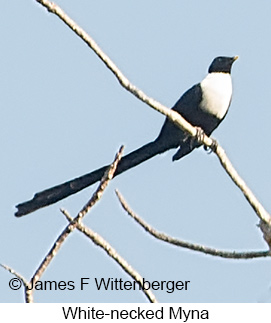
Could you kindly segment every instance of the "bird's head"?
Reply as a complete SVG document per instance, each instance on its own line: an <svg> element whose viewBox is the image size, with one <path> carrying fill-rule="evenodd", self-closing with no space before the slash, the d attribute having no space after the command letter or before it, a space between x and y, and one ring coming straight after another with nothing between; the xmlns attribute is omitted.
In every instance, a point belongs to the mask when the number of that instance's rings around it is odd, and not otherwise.
<svg viewBox="0 0 271 323"><path fill-rule="evenodd" d="M230 57L219 56L214 59L209 68L208 72L211 73L217 72L217 73L221 72L222 73L230 73L231 71L232 64L238 59L238 56Z"/></svg>

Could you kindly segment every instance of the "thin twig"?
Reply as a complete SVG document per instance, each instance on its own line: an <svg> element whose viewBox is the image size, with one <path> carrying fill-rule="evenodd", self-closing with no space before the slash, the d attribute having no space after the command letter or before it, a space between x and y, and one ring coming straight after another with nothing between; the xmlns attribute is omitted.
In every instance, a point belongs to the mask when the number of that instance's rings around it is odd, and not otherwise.
<svg viewBox="0 0 271 323"><path fill-rule="evenodd" d="M227 156L225 152L221 146L218 146L216 152L217 155L221 164L230 177L233 181L240 189L249 203L252 207L260 219L271 226L271 219L270 215L264 208L249 188L241 177L240 177Z"/></svg>
<svg viewBox="0 0 271 323"><path fill-rule="evenodd" d="M18 278L19 281L16 282L17 285L20 285L22 282L23 286L24 284L25 292L29 287L30 286L28 281L20 274L10 267L6 265L2 264L0 264L0 266L7 270L8 271L17 278ZM16 287L19 287L15 289L18 289L22 286ZM12 282L12 286L14 283L15 282Z"/></svg>
<svg viewBox="0 0 271 323"><path fill-rule="evenodd" d="M130 265L128 263L125 259L121 257L113 247L101 236L80 222L78 222L77 229L79 230L92 240L93 243L100 247L115 261L120 265L122 269L136 281L141 287L142 291L151 303L156 303L157 301L152 291L148 289L144 289L142 276ZM64 214L68 221L72 222L73 219L66 210L62 209L60 211Z"/></svg>
<svg viewBox="0 0 271 323"><path fill-rule="evenodd" d="M186 248L197 251L207 254L224 258L237 259L249 259L254 258L265 257L270 256L270 251L266 251L238 252L233 251L233 252L224 251L208 247L201 245L188 242L174 238L156 230L138 216L131 208L127 203L121 194L116 190L117 196L122 206L127 213L139 224L149 233L153 236L158 239L180 247Z"/></svg>
<svg viewBox="0 0 271 323"><path fill-rule="evenodd" d="M178 113L169 109L155 100L149 97L142 91L130 82L113 62L101 49L93 39L69 17L65 13L58 5L46 0L35 0L48 9L48 11L56 15L70 28L89 46L112 72L123 87L134 95L139 99L154 109L168 117L176 125L194 137L197 133L196 129L191 125ZM259 218L271 227L271 217L270 215L259 202L251 191L235 170L230 162L221 146L217 145L215 151L222 165L233 181L241 190L247 200L255 211ZM214 147L214 140L205 135L202 137L202 142L205 146Z"/></svg>
<svg viewBox="0 0 271 323"><path fill-rule="evenodd" d="M6 265L0 264L1 268L2 267L18 278L19 281L16 282L17 285L21 283L24 285L25 293L26 304L27 303L33 303L33 299L32 297L28 298L27 291L31 286L29 282L20 274L15 271L15 270L10 267ZM15 282L12 282L12 286L14 283ZM19 286L18 290L20 288Z"/></svg>
<svg viewBox="0 0 271 323"><path fill-rule="evenodd" d="M89 211L96 202L100 199L110 180L112 179L117 168L117 166L122 156L124 146L121 146L118 153L117 154L114 161L109 168L108 168L100 182L100 183L97 189L94 193L90 200L88 202L82 209L79 213L79 216L82 218L85 214L89 212Z"/></svg>
<svg viewBox="0 0 271 323"><path fill-rule="evenodd" d="M90 209L101 197L104 191L110 180L113 176L116 169L117 165L120 160L123 150L123 145L119 151L115 158L113 163L110 166L101 180L100 184L92 196L90 200L82 210L78 214L73 220L73 221L69 223L59 236L54 244L40 265L31 279L30 284L31 286L35 286L35 283L39 280L46 269L49 265L52 260L55 256L62 245L71 232L78 226L78 224ZM26 300L29 302L33 302L33 293L34 289L26 289Z"/></svg>
<svg viewBox="0 0 271 323"><path fill-rule="evenodd" d="M28 286L28 283L26 279L20 274L15 271L15 270L8 266L3 264L0 264L0 266L7 270L8 271L19 279L21 280L24 285L24 286Z"/></svg>

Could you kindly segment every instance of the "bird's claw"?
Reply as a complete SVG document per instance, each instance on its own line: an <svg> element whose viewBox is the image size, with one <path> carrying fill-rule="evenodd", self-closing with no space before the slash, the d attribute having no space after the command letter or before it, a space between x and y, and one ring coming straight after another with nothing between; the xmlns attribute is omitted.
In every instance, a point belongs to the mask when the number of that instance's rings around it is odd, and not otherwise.
<svg viewBox="0 0 271 323"><path fill-rule="evenodd" d="M202 128L198 127L194 127L196 128L196 132L195 139L199 144L202 144L204 139L205 134Z"/></svg>
<svg viewBox="0 0 271 323"><path fill-rule="evenodd" d="M204 138L205 134L202 128L198 127L195 127L196 131L196 135L192 137L190 135L186 135L186 136L183 141L184 142L190 141L190 148L192 149L194 147L195 143L199 143L197 144L202 145Z"/></svg>
<svg viewBox="0 0 271 323"><path fill-rule="evenodd" d="M204 145L204 148L209 154L213 152L216 152L218 145L218 143L215 139L211 138L212 142L211 146L207 147L209 146Z"/></svg>

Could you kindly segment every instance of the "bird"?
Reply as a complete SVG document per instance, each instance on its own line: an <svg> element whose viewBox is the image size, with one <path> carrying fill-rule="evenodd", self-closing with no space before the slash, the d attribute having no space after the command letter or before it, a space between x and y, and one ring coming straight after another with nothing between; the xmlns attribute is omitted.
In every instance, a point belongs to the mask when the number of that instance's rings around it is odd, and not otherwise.
<svg viewBox="0 0 271 323"><path fill-rule="evenodd" d="M193 126L202 131L208 136L216 129L226 116L232 100L232 84L231 73L232 65L238 58L238 56L229 57L227 56L219 56L214 59L209 67L207 75L201 82L196 84L186 91L175 104L171 109L177 112ZM120 161L115 172L114 177L126 171L159 154L161 154L171 149L179 149L173 156L173 161L179 160L190 153L201 145L200 141L196 140L190 136L166 118L160 132L155 140L148 143L123 157ZM14 216L20 217L30 213L43 207L48 206L76 193L100 180L109 166L107 165L87 174L68 181L35 194L33 199L16 205L17 211Z"/></svg>

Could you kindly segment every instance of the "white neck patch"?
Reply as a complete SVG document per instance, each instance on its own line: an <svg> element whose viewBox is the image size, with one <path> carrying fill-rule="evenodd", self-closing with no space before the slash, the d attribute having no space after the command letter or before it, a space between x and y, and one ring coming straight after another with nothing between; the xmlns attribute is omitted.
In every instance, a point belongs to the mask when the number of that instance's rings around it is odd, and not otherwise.
<svg viewBox="0 0 271 323"><path fill-rule="evenodd" d="M229 107L231 101L232 93L232 84L231 75L228 73L220 73L214 72L208 74L205 78L200 84L202 89L202 101L200 106L202 110L215 116L221 120L225 115Z"/></svg>

